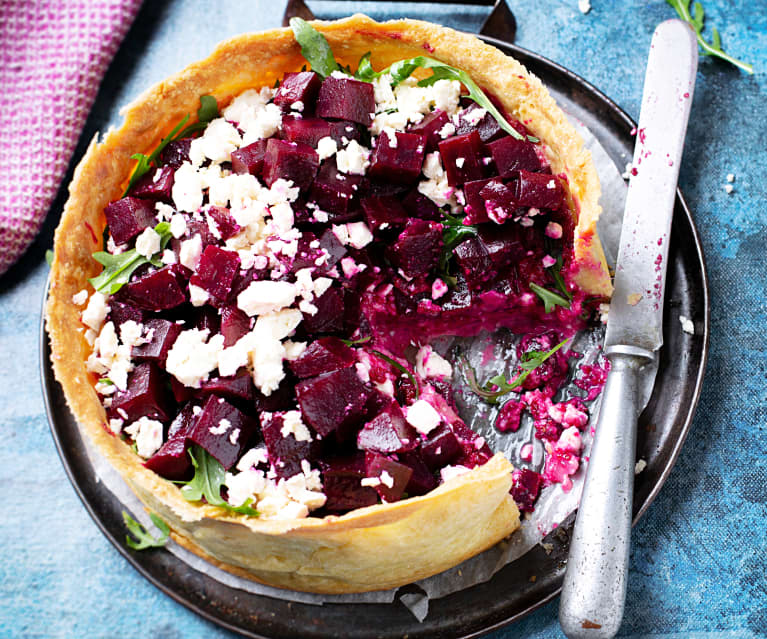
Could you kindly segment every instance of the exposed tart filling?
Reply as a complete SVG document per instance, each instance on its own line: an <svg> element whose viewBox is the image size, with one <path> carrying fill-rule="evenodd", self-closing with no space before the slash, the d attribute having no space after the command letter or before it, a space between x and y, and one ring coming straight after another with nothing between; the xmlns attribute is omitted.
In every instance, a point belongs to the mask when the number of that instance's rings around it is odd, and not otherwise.
<svg viewBox="0 0 767 639"><path fill-rule="evenodd" d="M182 490L187 497L266 517L289 519L335 513L427 493L448 479L486 462L493 455L483 438L471 431L456 413L451 391L452 365L432 349L428 342L440 335L470 335L504 326L527 335L519 353L550 354L518 384L519 398L505 403L497 425L501 430L516 430L522 410L530 410L549 454L543 479L564 483L578 467L579 433L589 419L580 400L551 401L567 375L567 353L554 347L583 326L591 311L574 280L573 238L577 215L565 175L552 174L543 145L512 119L513 136L485 109L463 96L461 82L444 78L422 87L414 77L396 83L387 73L368 83L338 70L325 77L304 71L284 75L278 87L250 89L235 98L197 134L167 143L149 171L106 208L109 255L98 258L106 267L81 316L94 349L88 361L113 432L130 440L147 467L168 479L189 482ZM531 510L542 479L535 472L518 470L513 494L521 509ZM195 488L202 473L218 476L217 494L203 494Z"/></svg>

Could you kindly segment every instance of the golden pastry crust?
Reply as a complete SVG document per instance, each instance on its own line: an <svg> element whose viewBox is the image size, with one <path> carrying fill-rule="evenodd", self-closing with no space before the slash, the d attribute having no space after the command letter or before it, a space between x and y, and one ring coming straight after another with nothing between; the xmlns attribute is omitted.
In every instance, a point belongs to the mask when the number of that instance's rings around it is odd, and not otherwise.
<svg viewBox="0 0 767 639"><path fill-rule="evenodd" d="M175 485L146 469L126 444L107 430L106 416L85 363L91 350L83 335L79 309L71 300L101 268L90 255L100 248L104 206L121 195L134 163L129 156L153 149L172 126L197 108L200 95L213 95L222 106L247 88L271 85L286 72L300 69L305 62L290 30L280 29L235 37L219 45L212 55L147 90L122 111L126 121L120 129L108 132L100 144L94 139L74 175L69 198L56 234L47 316L54 372L82 429L148 507L169 522L179 542L230 571L273 586L322 593L360 592L393 587L440 572L493 545L519 527L519 513L509 494L511 465L502 455L418 498L356 510L343 516L284 521L253 518L226 513L214 507L186 502ZM589 153L582 149L582 141L543 86L517 62L471 36L425 22L406 20L378 23L360 14L342 21L313 23L327 38L339 63L355 65L363 53L371 50L373 67L381 68L401 59L426 54L464 70L501 100L508 112L544 141L553 172L566 174L579 213L574 246L578 285L592 295L609 295L611 287L595 226L599 211L599 184Z"/></svg>

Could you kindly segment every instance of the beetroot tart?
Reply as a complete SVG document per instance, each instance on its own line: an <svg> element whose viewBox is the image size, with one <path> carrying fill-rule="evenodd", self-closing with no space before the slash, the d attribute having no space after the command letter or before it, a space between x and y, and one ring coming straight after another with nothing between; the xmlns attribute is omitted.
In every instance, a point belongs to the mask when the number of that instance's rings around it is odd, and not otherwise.
<svg viewBox="0 0 767 639"><path fill-rule="evenodd" d="M124 110L125 124L92 144L76 171L56 238L47 316L55 374L82 429L149 508L169 523L176 541L232 572L270 585L314 592L338 593L390 588L442 571L498 542L519 527L519 509L531 510L540 481L528 471L517 471L464 424L452 400L453 365L431 348L433 338L505 327L524 335L517 384L527 394L503 407L498 428L513 430L525 403L535 415L544 399L542 438L558 461L585 420L582 404L552 404L551 398L567 367L561 347L612 289L596 231L599 185L589 154L545 89L519 63L473 37L427 23L407 20L379 24L361 15L332 23L294 21L293 28L240 36L223 43L207 58L148 90ZM494 401L508 381L493 380L479 391Z"/></svg>

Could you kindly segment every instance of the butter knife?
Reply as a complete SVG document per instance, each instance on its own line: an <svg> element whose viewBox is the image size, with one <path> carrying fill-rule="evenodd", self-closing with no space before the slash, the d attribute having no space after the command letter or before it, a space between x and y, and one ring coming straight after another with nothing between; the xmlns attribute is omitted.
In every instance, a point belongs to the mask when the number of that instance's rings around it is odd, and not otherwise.
<svg viewBox="0 0 767 639"><path fill-rule="evenodd" d="M634 172L629 182L614 283L615 287L609 311L604 352L611 365L604 391L584 486L571 542L559 613L560 626L569 639L611 638L617 634L624 612L630 542L637 418L649 398L641 389L654 380L656 355L663 342L663 308L669 239L678 174L694 87L698 56L696 37L690 26L680 20L669 20L657 26L650 46L633 162Z"/></svg>

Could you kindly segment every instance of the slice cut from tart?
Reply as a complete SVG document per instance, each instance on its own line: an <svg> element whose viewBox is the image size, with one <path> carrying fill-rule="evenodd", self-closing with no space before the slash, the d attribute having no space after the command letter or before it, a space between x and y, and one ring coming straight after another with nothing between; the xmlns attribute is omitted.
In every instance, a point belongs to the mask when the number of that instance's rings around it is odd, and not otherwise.
<svg viewBox="0 0 767 639"><path fill-rule="evenodd" d="M364 16L241 36L221 44L210 57L150 89L125 110L125 125L93 143L77 170L57 235L47 315L56 375L83 430L126 480L144 503L167 521L176 540L226 569L274 586L315 592L358 592L393 587L436 573L480 552L514 531L520 523L512 489L512 465L493 452L456 412L451 389L453 366L430 347L434 338L506 327L529 338L517 379L489 385L490 398L517 387L540 394L550 406L566 371L561 346L611 292L597 232L599 182L587 151L541 84L517 62L470 36L430 24L405 20L380 25ZM548 418L545 440L555 443L578 437L564 403ZM515 471L514 494L524 510L532 508L538 480L525 471Z"/></svg>

